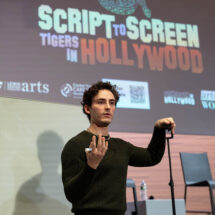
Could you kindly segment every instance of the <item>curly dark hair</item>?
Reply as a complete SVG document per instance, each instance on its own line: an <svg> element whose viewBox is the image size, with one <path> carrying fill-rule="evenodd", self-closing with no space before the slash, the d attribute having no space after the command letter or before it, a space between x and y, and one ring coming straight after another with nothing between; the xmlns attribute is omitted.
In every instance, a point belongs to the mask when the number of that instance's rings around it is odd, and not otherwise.
<svg viewBox="0 0 215 215"><path fill-rule="evenodd" d="M100 90L108 90L114 95L115 101L115 106L119 100L119 94L117 90L115 85L113 85L109 82L104 82L100 81L92 85L89 89L85 90L84 95L83 93L83 98L81 103L84 114L86 114L90 122L90 114L86 113L84 109L84 106L87 105L89 107L91 107L93 98L97 95Z"/></svg>

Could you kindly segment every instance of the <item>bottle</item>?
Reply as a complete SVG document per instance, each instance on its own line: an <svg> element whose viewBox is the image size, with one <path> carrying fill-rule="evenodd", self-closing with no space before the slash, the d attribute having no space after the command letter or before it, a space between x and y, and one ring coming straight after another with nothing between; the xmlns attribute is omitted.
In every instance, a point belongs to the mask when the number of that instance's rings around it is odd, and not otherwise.
<svg viewBox="0 0 215 215"><path fill-rule="evenodd" d="M145 182L144 181L143 179L140 185L140 197L141 201L147 200L147 186Z"/></svg>

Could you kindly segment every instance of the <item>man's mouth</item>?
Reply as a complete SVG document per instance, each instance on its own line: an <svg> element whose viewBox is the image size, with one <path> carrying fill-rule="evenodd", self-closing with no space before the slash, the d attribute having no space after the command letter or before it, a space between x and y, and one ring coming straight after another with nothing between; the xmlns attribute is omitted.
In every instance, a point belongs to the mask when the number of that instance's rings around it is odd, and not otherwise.
<svg viewBox="0 0 215 215"><path fill-rule="evenodd" d="M107 117L111 117L111 114L109 113L105 113L104 116Z"/></svg>

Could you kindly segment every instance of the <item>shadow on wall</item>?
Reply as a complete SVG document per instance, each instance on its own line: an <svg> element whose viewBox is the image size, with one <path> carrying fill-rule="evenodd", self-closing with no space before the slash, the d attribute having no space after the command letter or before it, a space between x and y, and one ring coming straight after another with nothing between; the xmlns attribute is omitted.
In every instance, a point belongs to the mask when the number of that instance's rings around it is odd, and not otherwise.
<svg viewBox="0 0 215 215"><path fill-rule="evenodd" d="M46 131L39 136L37 140L38 154L39 159L41 163L42 172L25 182L21 187L17 194L16 198L15 207L13 215L50 215L71 214L71 205L67 201L64 195L62 182L61 180L61 176L58 172L58 168L60 163L61 152L63 148L63 141L59 135L54 132L50 131Z"/></svg>

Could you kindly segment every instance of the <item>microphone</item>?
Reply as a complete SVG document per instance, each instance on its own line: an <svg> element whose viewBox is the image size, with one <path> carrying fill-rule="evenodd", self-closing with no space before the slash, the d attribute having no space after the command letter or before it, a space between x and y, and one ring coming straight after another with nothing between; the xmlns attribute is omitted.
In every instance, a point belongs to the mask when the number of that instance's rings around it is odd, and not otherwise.
<svg viewBox="0 0 215 215"><path fill-rule="evenodd" d="M171 129L171 124L167 124L165 129L166 135L166 139L173 139L174 135Z"/></svg>
<svg viewBox="0 0 215 215"><path fill-rule="evenodd" d="M92 148L85 148L85 152L91 152L92 150Z"/></svg>

